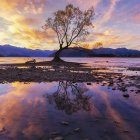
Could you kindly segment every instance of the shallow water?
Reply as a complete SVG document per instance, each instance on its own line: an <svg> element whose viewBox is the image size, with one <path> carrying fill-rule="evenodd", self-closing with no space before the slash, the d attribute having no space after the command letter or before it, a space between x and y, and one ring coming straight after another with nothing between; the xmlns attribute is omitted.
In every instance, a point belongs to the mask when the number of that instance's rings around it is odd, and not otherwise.
<svg viewBox="0 0 140 140"><path fill-rule="evenodd" d="M140 58L110 58L104 57L106 58L95 57L95 58L62 58L67 61L77 62L81 62L81 59L82 59L82 63L87 63L91 65L92 66L104 66L119 67L128 67L132 66L136 67L140 67ZM52 60L52 58L36 57L37 58L19 57L20 58L12 57L0 57L0 64L11 63L20 63L25 62L32 59L36 59L38 61L47 61Z"/></svg>
<svg viewBox="0 0 140 140"><path fill-rule="evenodd" d="M107 68L112 71L114 72L118 72L128 75L140 75L140 71L135 70L131 71L126 70L130 67L135 67L140 68L140 58L106 58L108 57L103 58L95 57L96 58L63 58L63 60L71 62L86 63L86 65L96 68L96 67L103 68ZM0 57L0 64L4 64L19 63L23 63L30 60L35 59L36 59L37 62L44 61L49 61L53 59L51 58L38 57L34 58L22 57L18 58L14 57ZM105 71L104 69L104 72L107 72L107 70ZM82 61L80 60L82 59Z"/></svg>
<svg viewBox="0 0 140 140"><path fill-rule="evenodd" d="M129 93L130 97L128 98L123 97L123 93L118 90L114 90L110 87L104 86L100 83L99 84L93 83L73 83L64 81L54 82L38 83L21 83L17 82L11 83L0 84L0 140L50 140L60 136L64 138L64 140L108 140L140 140L140 104L140 94L137 94L133 91ZM140 63L140 59L134 57L135 61L130 59L128 60L120 58L116 60L113 58L108 59L98 58L95 61L95 58L89 59L85 58L82 62L87 62L91 65L95 65L106 66L106 63L111 66L117 68L123 68L131 66L138 66ZM7 58L10 60L0 58L0 63L24 62L28 59L22 58L17 59L13 58ZM66 60L80 62L81 58L74 59L66 58ZM37 58L38 61L47 60L44 58ZM63 121L69 123L64 125ZM100 63L103 61L105 63ZM109 61L108 63L105 61Z"/></svg>

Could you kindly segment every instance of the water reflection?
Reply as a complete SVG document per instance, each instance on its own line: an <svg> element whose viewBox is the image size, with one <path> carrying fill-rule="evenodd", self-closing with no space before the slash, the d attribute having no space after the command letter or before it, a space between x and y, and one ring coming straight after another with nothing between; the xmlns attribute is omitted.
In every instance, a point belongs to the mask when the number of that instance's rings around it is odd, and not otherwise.
<svg viewBox="0 0 140 140"><path fill-rule="evenodd" d="M66 81L60 81L58 85L58 87L57 91L50 95L47 95L47 100L48 98L49 103L55 105L55 106L58 110L62 110L66 112L64 113L71 114L80 110L82 110L89 111L90 109L90 101L89 101L91 97L85 94L85 91L86 93L88 89L83 85L85 84L79 84Z"/></svg>
<svg viewBox="0 0 140 140"><path fill-rule="evenodd" d="M129 99L125 100L122 95L119 91L112 91L106 87L101 86L96 84L87 85L86 83L74 83L63 81L58 82L42 83L32 83L28 84L20 83L16 83L0 85L0 126L0 140L49 140L51 137L51 133L54 132L59 131L61 136L66 140L74 140L93 139L103 140L101 139L121 140L125 139L129 140L139 138L140 121L139 117L140 113L139 102L139 95L135 96L132 95ZM68 126L64 126L60 123L63 121L67 121L69 124ZM76 128L80 128L81 132L75 132L74 129Z"/></svg>

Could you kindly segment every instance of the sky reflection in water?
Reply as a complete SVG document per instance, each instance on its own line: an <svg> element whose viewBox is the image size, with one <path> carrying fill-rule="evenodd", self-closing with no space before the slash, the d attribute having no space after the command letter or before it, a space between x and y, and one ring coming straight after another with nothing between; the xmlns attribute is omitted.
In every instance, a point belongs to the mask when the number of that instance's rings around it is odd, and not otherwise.
<svg viewBox="0 0 140 140"><path fill-rule="evenodd" d="M0 140L29 140L48 139L51 132L58 131L62 132L62 136L66 139L84 139L86 138L105 139L109 138L117 140L120 139L137 139L140 137L139 133L140 127L140 122L139 115L140 117L139 95L132 94L129 99L125 99L120 91L113 91L105 87L92 83L92 85L88 85L85 83L73 83L62 81L61 82L41 83L16 83L0 85L0 106L1 104L0 113ZM68 121L70 126L62 126L61 121ZM78 128L82 129L80 133L74 133L73 129Z"/></svg>

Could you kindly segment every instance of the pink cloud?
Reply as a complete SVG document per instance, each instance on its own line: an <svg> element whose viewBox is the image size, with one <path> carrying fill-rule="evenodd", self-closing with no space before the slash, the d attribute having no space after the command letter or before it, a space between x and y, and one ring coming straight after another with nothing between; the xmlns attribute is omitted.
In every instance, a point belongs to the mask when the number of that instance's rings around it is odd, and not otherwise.
<svg viewBox="0 0 140 140"><path fill-rule="evenodd" d="M116 6L119 1L120 0L111 0L110 6L109 6L108 10L104 16L104 22L105 22L111 19L113 15L114 9L115 11Z"/></svg>
<svg viewBox="0 0 140 140"><path fill-rule="evenodd" d="M96 8L101 1L102 0L67 0L68 3L72 3L73 4L74 3L78 5L78 6L84 8L82 9L87 9L92 6L96 9Z"/></svg>
<svg viewBox="0 0 140 140"><path fill-rule="evenodd" d="M7 10L11 12L12 11L16 12L15 11L21 12L23 13L23 12L35 14L42 14L45 8L45 3L46 5L47 0L19 0L21 1L17 0L5 0L1 2L0 1L0 6L2 9L3 10L7 11L5 10Z"/></svg>
<svg viewBox="0 0 140 140"><path fill-rule="evenodd" d="M95 27L97 30L101 28L99 27L102 27L104 23L108 22L113 16L114 12L116 8L116 6L120 0L111 0L110 3L110 4L107 9L108 10L104 11L104 14L101 19L101 16L99 21L98 19L96 23L95 22Z"/></svg>
<svg viewBox="0 0 140 140"><path fill-rule="evenodd" d="M136 13L138 14L134 15L133 19L135 23L140 24L140 13Z"/></svg>

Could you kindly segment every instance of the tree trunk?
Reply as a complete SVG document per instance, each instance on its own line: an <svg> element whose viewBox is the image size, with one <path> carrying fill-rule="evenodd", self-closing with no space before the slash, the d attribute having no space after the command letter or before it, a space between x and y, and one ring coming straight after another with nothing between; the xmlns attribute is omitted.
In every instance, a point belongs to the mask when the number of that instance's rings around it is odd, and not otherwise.
<svg viewBox="0 0 140 140"><path fill-rule="evenodd" d="M62 48L62 45L64 44L60 44L60 48L55 54L53 61L58 62L63 62L63 61L60 57L60 55L63 50L68 48L68 46L66 46Z"/></svg>
<svg viewBox="0 0 140 140"><path fill-rule="evenodd" d="M63 49L59 49L55 54L53 61L58 62L64 61L60 58L60 53L61 53Z"/></svg>

